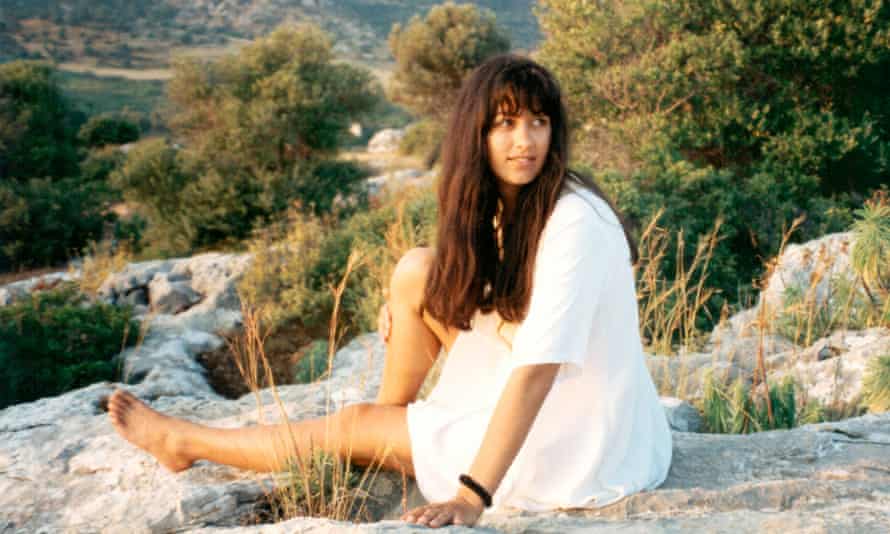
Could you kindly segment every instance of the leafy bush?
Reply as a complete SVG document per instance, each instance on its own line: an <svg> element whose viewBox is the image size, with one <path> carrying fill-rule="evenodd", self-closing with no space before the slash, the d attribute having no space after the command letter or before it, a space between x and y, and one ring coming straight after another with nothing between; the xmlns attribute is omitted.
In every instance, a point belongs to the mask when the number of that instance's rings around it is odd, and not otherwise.
<svg viewBox="0 0 890 534"><path fill-rule="evenodd" d="M0 271L18 267L57 264L75 255L88 241L100 239L105 222L113 220L113 216L106 211L112 193L104 183L96 182L82 183L77 177L54 180L47 178L34 178L27 181L0 182Z"/></svg>
<svg viewBox="0 0 890 534"><path fill-rule="evenodd" d="M890 115L888 105L890 50L886 45L890 10L864 1L833 4L811 0L788 3L759 0L738 4L712 0L579 2L572 0L546 0L539 3L538 15L546 37L540 57L560 78L578 128L576 154L597 173L625 211L640 222L665 206L664 225L676 231L683 229L690 257L697 239L721 215L726 222L711 278L731 303L745 297L743 290L763 272L762 259L776 255L784 226L803 213L808 219L794 239L805 240L848 226L851 210L870 190L885 182L890 169L885 155L890 142ZM676 266L667 260L664 273L670 275Z"/></svg>
<svg viewBox="0 0 890 534"><path fill-rule="evenodd" d="M416 155L422 157L428 164L433 162L436 158L440 142L444 136L444 129L441 123L430 119L425 119L408 126L402 139L399 145L399 150L402 154L409 155Z"/></svg>
<svg viewBox="0 0 890 534"><path fill-rule="evenodd" d="M36 177L47 177L58 178L75 175L79 158L74 133L82 120L82 116L74 112L58 86L54 69L47 64L28 61L15 61L0 65L0 183L8 179L24 180Z"/></svg>
<svg viewBox="0 0 890 534"><path fill-rule="evenodd" d="M101 304L89 305L72 285L55 290L40 292L11 306L0 308L0 365L4 370L0 392L0 408L58 394L97 382L116 379L117 370L113 357L125 347L134 344L139 334L139 324L131 319L130 309Z"/></svg>
<svg viewBox="0 0 890 534"><path fill-rule="evenodd" d="M383 301L383 293L395 264L404 252L413 247L432 242L435 219L435 198L430 190L407 191L370 211L357 213L345 220L323 219L292 211L288 218L257 233L249 248L255 257L239 285L239 295L251 308L257 310L261 321L273 330L284 323L297 323L307 339L327 339L334 298L331 288L343 278L350 253L355 249L362 251L364 260L349 277L341 299L339 329L347 338L375 328L377 313Z"/></svg>
<svg viewBox="0 0 890 534"><path fill-rule="evenodd" d="M328 341L317 340L307 347L303 355L294 367L294 383L301 384L305 384L312 383L328 371L328 362L329 358L328 347Z"/></svg>
<svg viewBox="0 0 890 534"><path fill-rule="evenodd" d="M494 12L469 4L447 3L431 8L424 19L416 15L405 25L395 24L389 36L389 44L396 63L389 90L391 98L420 115L442 120L449 113L464 77L473 69L491 56L510 50L510 39L496 24Z"/></svg>
<svg viewBox="0 0 890 534"><path fill-rule="evenodd" d="M797 399L795 382L787 376L780 384L769 386L769 396L772 412L772 418L761 393L762 386L757 386L757 392L751 390L748 384L740 378L728 387L718 383L710 374L705 381L701 409L708 431L714 433L742 434L777 429L790 429L802 424L820 422L824 417L818 404L811 402L803 404Z"/></svg>
<svg viewBox="0 0 890 534"><path fill-rule="evenodd" d="M106 113L90 117L78 132L78 139L85 145L89 147L98 147L106 145L119 145L136 141L140 135L140 128L138 124L122 116Z"/></svg>
<svg viewBox="0 0 890 534"><path fill-rule="evenodd" d="M336 197L356 195L357 185L367 172L354 164L336 161L334 157L351 122L372 108L380 92L367 71L334 61L330 39L317 28L285 26L241 49L239 53L211 63L184 59L174 64L174 76L167 87L172 109L168 123L174 140L182 142L182 148L162 140L150 140L131 151L123 168L112 178L128 200L143 205L149 224L145 237L161 253L188 253L195 249L240 241L275 215L287 209L295 200L317 214L334 210Z"/></svg>

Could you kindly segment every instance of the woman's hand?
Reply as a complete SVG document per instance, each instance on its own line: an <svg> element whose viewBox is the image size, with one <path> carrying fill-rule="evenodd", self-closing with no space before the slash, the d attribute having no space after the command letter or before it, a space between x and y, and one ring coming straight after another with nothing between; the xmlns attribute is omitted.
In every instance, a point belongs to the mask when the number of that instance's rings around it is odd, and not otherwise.
<svg viewBox="0 0 890 534"><path fill-rule="evenodd" d="M378 331L384 342L388 341L391 333L391 314L387 304L385 301L380 310L378 317Z"/></svg>
<svg viewBox="0 0 890 534"><path fill-rule="evenodd" d="M407 522L423 525L435 528L451 524L466 526L471 526L475 524L484 509L481 504L471 502L459 495L451 500L444 502L430 504L416 508L404 514L400 519Z"/></svg>

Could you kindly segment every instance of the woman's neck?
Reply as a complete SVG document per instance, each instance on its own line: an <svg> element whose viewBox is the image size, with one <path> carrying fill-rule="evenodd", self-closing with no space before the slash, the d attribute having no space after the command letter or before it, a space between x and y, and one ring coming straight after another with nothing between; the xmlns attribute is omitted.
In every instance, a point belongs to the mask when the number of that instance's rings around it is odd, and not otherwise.
<svg viewBox="0 0 890 534"><path fill-rule="evenodd" d="M498 209L498 215L499 224L502 226L511 222L513 218L515 210L516 200L515 195L506 195L502 194L499 196Z"/></svg>

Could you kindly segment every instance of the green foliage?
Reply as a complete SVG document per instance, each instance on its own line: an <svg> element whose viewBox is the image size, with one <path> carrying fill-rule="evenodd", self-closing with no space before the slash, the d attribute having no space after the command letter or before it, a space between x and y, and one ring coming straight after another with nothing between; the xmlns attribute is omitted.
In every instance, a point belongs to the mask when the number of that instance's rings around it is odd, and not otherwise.
<svg viewBox="0 0 890 534"><path fill-rule="evenodd" d="M457 5L451 2L431 8L424 19L416 15L404 26L395 24L389 36L389 45L397 64L391 80L390 92L393 100L402 104L419 115L442 120L453 106L453 101L464 78L470 71L492 55L507 52L510 48L509 38L496 24L494 13L470 4Z"/></svg>
<svg viewBox="0 0 890 534"><path fill-rule="evenodd" d="M0 365L4 370L0 392L0 409L13 404L35 400L42 397L56 395L103 380L114 380L118 373L112 358L123 348L136 342L139 330L138 323L130 320L131 310L102 304L88 305L74 287L68 286L57 290L41 292L11 306L0 308Z"/></svg>
<svg viewBox="0 0 890 534"><path fill-rule="evenodd" d="M890 411L890 354L878 357L872 358L869 362L863 381L863 396L862 405L873 413Z"/></svg>
<svg viewBox="0 0 890 534"><path fill-rule="evenodd" d="M770 386L769 395L772 411L772 419L770 419L768 408L759 394L762 386L757 386L757 395L751 390L749 385L740 378L730 386L721 385L710 374L705 381L701 409L708 431L713 433L734 434L741 434L778 429L790 429L802 424L820 422L823 416L819 406L812 402L802 406L796 395L796 385L790 377L786 377L780 384Z"/></svg>
<svg viewBox="0 0 890 534"><path fill-rule="evenodd" d="M344 519L368 521L365 503L368 495L367 484L368 471L325 451L315 443L311 452L300 459L288 459L274 490L268 497L269 514L274 522L300 516L338 517Z"/></svg>
<svg viewBox="0 0 890 534"><path fill-rule="evenodd" d="M293 383L300 384L306 384L311 383L323 376L328 370L328 362L329 358L327 341L317 340L310 345L294 367L294 379Z"/></svg>
<svg viewBox="0 0 890 534"><path fill-rule="evenodd" d="M401 199L395 199L375 209L357 213L342 221L328 221L306 214L291 212L286 220L259 231L248 249L255 257L239 284L239 296L252 308L257 310L261 321L273 330L286 323L295 324L307 339L327 338L334 300L331 288L343 278L350 252L355 248L363 252L365 260L349 277L340 305L339 332L348 337L375 329L377 313L382 302L382 290L388 283L392 267L408 247L431 243L435 221L435 198L431 191L422 191Z"/></svg>
<svg viewBox="0 0 890 534"><path fill-rule="evenodd" d="M441 122L436 121L429 119L425 119L412 124L406 129L405 134L400 143L399 150L402 154L411 155L415 155L423 157L425 161L430 162L435 158L440 143L444 135L444 129Z"/></svg>
<svg viewBox="0 0 890 534"><path fill-rule="evenodd" d="M107 145L119 145L136 141L140 135L140 130L138 124L122 116L110 114L101 114L92 117L81 127L78 133L78 139L85 145L89 147L99 147Z"/></svg>
<svg viewBox="0 0 890 534"><path fill-rule="evenodd" d="M72 111L69 104L60 91L52 68L47 64L25 61L15 61L0 65L0 182L12 179L24 180L35 177L47 177L60 178L76 174L78 158L74 133L81 118Z"/></svg>
<svg viewBox="0 0 890 534"><path fill-rule="evenodd" d="M690 248L720 214L725 220L723 240L715 254L712 281L723 290L723 297L736 301L739 281L744 285L762 272L762 260L776 255L784 227L800 214L808 219L794 239L804 240L847 227L851 207L868 191L887 181L890 149L890 79L886 74L890 64L890 10L878 3L862 0L839 3L804 0L792 3L761 0L744 3L709 0L649 0L589 2L546 0L539 3L538 16L547 38L540 57L560 78L578 128L578 155L593 168L624 210L638 220L648 220L656 208L667 207L663 224L675 230L683 229ZM670 274L676 266L666 261L665 274Z"/></svg>
<svg viewBox="0 0 890 534"><path fill-rule="evenodd" d="M353 164L332 160L351 121L372 108L379 92L366 71L334 62L328 37L315 27L284 27L213 64L184 59L177 62L167 91L174 108L168 121L173 137L185 146L178 149L161 140L148 140L130 152L126 164L112 179L127 199L144 206L149 223L146 238L162 253L187 253L197 248L235 242L250 235L251 230L288 208L295 200L315 213L327 213L335 209L335 199L358 195L358 185L367 172Z"/></svg>
<svg viewBox="0 0 890 534"><path fill-rule="evenodd" d="M150 222L144 239L160 254L186 253L194 248L235 241L248 237L253 227L260 225L275 214L284 211L292 201L298 201L310 212L319 214L333 212L338 196L355 197L358 201L354 208L364 204L364 197L359 190L360 181L368 174L364 169L348 162L325 159L308 160L284 173L265 172L253 174L233 162L227 173L218 168L230 154L220 156L213 166L202 173L203 163L193 160L194 153L170 147L163 139L153 139L140 143L131 150L124 165L112 175L112 183L123 191L125 198L141 206Z"/></svg>
<svg viewBox="0 0 890 534"><path fill-rule="evenodd" d="M27 181L0 182L0 271L19 267L49 265L64 261L75 255L90 240L99 240L104 224L114 218L105 211L112 193L103 182L82 182L77 178L67 178L56 180L45 178L34 178Z"/></svg>
<svg viewBox="0 0 890 534"><path fill-rule="evenodd" d="M853 268L865 284L866 288L873 288L881 293L885 300L890 300L890 202L887 197L887 190L883 189L880 193L875 195L874 199L867 201L863 207L855 212L857 218L851 229L854 235L854 243L850 260Z"/></svg>

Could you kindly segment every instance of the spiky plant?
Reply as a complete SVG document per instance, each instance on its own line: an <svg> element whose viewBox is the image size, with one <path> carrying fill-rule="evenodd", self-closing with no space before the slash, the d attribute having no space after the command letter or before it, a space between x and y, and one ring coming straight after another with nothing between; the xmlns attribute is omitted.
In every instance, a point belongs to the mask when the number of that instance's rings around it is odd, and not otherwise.
<svg viewBox="0 0 890 534"><path fill-rule="evenodd" d="M741 434L778 429L790 429L802 424L819 422L825 419L825 412L817 402L802 402L797 394L798 386L791 377L786 376L779 384L772 385L769 389L770 411L760 388L752 389L741 377L730 385L720 384L709 375L705 380L702 410L707 428L711 433Z"/></svg>
<svg viewBox="0 0 890 534"><path fill-rule="evenodd" d="M867 291L873 299L879 297L871 292L875 290L880 292L882 298L887 298L890 291L890 202L887 189L883 189L875 193L872 198L865 202L863 208L855 211L856 219L851 229L855 237L855 241L851 255L851 263L853 268L861 278Z"/></svg>
<svg viewBox="0 0 890 534"><path fill-rule="evenodd" d="M862 404L871 412L883 412L890 411L890 355L885 355L880 357L874 358L869 362L863 382L863 399Z"/></svg>

